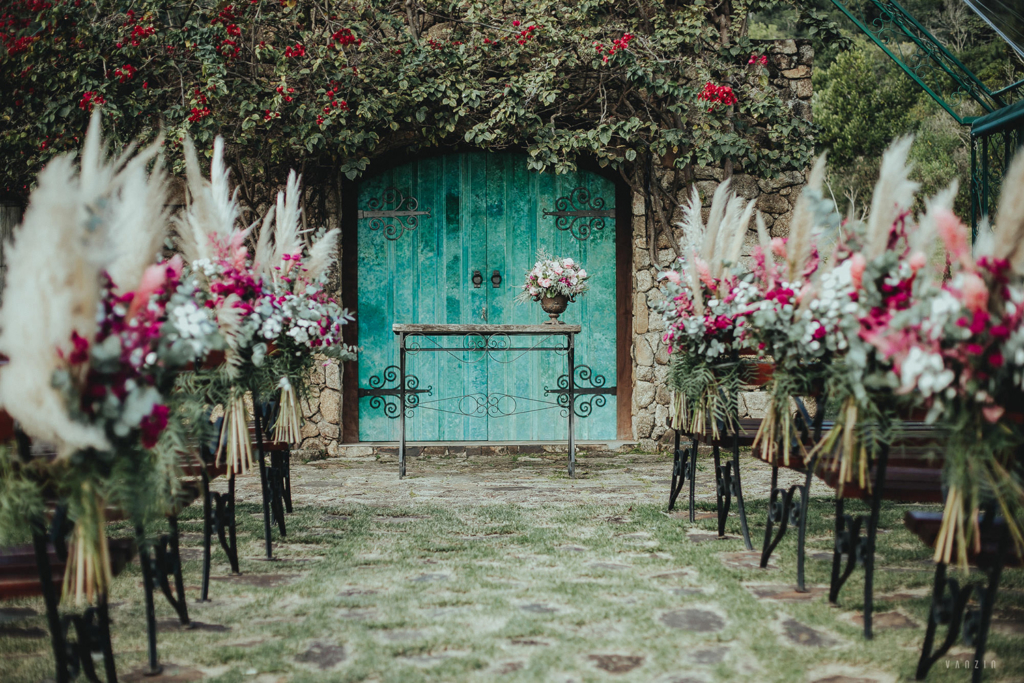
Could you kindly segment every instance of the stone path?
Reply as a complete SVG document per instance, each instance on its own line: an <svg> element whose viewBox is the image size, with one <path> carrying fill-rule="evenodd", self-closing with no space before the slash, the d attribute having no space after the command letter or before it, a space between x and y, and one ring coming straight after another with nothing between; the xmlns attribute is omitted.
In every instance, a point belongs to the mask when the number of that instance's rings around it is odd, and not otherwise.
<svg viewBox="0 0 1024 683"><path fill-rule="evenodd" d="M903 507L889 504L883 512L874 641L861 638L860 572L856 572L834 608L827 603L833 506L830 492L818 483L809 518L808 593L795 592L795 540L784 539L767 570L759 569L759 553L744 551L736 514L729 516L726 539L717 539L711 458L702 458L698 479L698 521L690 525L684 512L665 512L671 459L664 455L625 454L582 457L576 481L566 478L563 456L538 454L460 457L426 455L410 460L407 479L399 481L394 457L337 459L293 465L293 514L288 516L288 538L275 538L273 562L264 559L257 477L238 480L241 575L231 575L222 552L216 548L211 602L198 603L200 521L197 507L182 515L186 586L193 628L182 628L158 593L160 653L166 668L161 676L144 678L145 645L139 569L131 566L115 582L111 597L119 680L186 683L191 681L277 683L335 681L627 681L665 683L759 682L878 683L912 679L925 624L932 567L926 550L901 527ZM26 599L0 608L0 682L35 682L52 676L42 605ZM990 645L986 681L1024 681L1024 581L1017 570L1005 572ZM744 457L743 477L753 540L760 546L770 469ZM971 651L960 647L938 664L928 680L966 680L964 659ZM783 472L785 485L801 480L794 472Z"/></svg>

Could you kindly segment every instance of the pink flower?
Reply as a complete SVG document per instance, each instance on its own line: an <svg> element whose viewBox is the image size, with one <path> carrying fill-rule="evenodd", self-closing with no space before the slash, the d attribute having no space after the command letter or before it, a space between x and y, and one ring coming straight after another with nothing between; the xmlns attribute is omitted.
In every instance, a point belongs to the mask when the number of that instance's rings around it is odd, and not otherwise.
<svg viewBox="0 0 1024 683"><path fill-rule="evenodd" d="M550 286L552 282L549 278L544 278L539 280L539 283L542 287L546 288Z"/></svg>
<svg viewBox="0 0 1024 683"><path fill-rule="evenodd" d="M988 289L981 277L974 273L969 272L963 274L963 285L961 289L961 296L964 304L970 311L978 311L982 309L987 308L989 295Z"/></svg>
<svg viewBox="0 0 1024 683"><path fill-rule="evenodd" d="M126 320L132 320L137 314L149 301L153 294L162 288L170 275L176 278L180 276L183 264L181 255L177 255L167 263L155 264L147 267L129 305Z"/></svg>
<svg viewBox="0 0 1024 683"><path fill-rule="evenodd" d="M936 219L937 229L949 254L954 258L960 260L967 268L974 269L968 258L968 234L967 229L956 215L947 209L939 209L936 213Z"/></svg>
<svg viewBox="0 0 1024 683"><path fill-rule="evenodd" d="M987 421L994 424L1001 418L1005 411L1004 407L997 405L987 405L982 408L982 411Z"/></svg>
<svg viewBox="0 0 1024 683"><path fill-rule="evenodd" d="M666 272L666 277L669 281L678 286L680 285L681 279L677 271L670 270Z"/></svg>
<svg viewBox="0 0 1024 683"><path fill-rule="evenodd" d="M786 239L781 237L776 237L771 240L771 248L773 253L780 258L785 259L787 254L786 249Z"/></svg>
<svg viewBox="0 0 1024 683"><path fill-rule="evenodd" d="M716 283L713 277L711 276L708 264L699 258L695 258L695 264L698 270L698 274L701 280L709 289L714 290L716 286Z"/></svg>
<svg viewBox="0 0 1024 683"><path fill-rule="evenodd" d="M915 273L927 264L927 258L924 253L917 251L912 253L908 261L910 267Z"/></svg>
<svg viewBox="0 0 1024 683"><path fill-rule="evenodd" d="M855 253L850 259L850 269L851 279L856 289L860 289L862 285L862 280L866 267L866 259L861 253Z"/></svg>

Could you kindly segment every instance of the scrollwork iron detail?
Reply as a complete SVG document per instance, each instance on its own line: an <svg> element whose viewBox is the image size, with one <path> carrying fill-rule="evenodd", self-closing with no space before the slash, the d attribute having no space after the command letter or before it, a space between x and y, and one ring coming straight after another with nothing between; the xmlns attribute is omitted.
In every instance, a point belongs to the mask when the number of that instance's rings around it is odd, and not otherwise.
<svg viewBox="0 0 1024 683"><path fill-rule="evenodd" d="M430 217L430 210L418 211L418 200L414 197L407 197L401 192L395 188L387 188L379 198L371 198L368 203L368 210L358 210L358 219L370 219L369 227L373 231L380 231L386 239L394 241L400 238L404 233L418 228L420 215Z"/></svg>
<svg viewBox="0 0 1024 683"><path fill-rule="evenodd" d="M601 197L595 197L591 200L591 193L585 186L575 187L568 196L559 197L555 203L555 211L544 211L544 215L555 217L555 225L558 230L570 232L575 238L582 241L588 239L592 231L601 231L605 226L607 218L615 218L615 209L605 209L605 200Z"/></svg>
<svg viewBox="0 0 1024 683"><path fill-rule="evenodd" d="M359 397L370 397L369 406L370 410L382 410L387 418L395 419L401 415L400 398L403 392L399 382L400 369L396 366L387 366L380 375L371 376L368 381L369 388L359 388L358 393ZM420 394L432 395L432 385L424 389L419 389L419 379L414 375L406 374L404 391L406 416L411 418L413 410L420 405ZM390 387L386 385L395 385Z"/></svg>
<svg viewBox="0 0 1024 683"><path fill-rule="evenodd" d="M606 386L607 379L602 375L596 375L588 365L578 365L575 369L576 378L572 389L570 391L568 375L562 375L558 378L556 390L545 387L545 394L556 394L559 406L563 408L563 414L567 416L569 405L569 393L573 393L575 416L582 418L590 416L595 408L603 408L607 403L607 396L617 394L617 388L613 386ZM583 386L584 382L590 386Z"/></svg>

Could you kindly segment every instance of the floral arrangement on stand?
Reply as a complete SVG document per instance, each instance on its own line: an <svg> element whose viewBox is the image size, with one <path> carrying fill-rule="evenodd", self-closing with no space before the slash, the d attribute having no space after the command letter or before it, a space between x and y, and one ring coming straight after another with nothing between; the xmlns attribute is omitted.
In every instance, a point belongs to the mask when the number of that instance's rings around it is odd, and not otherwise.
<svg viewBox="0 0 1024 683"><path fill-rule="evenodd" d="M759 354L768 356L773 362L772 377L767 388L771 397L753 445L755 452L765 461L775 463L781 447L782 463L788 466L794 445L798 446L803 456L807 456L803 440L797 432L790 397L815 395L822 401L833 357L847 350L847 342L839 326L840 316L851 311L853 289L848 267L834 269L831 262L822 262L818 249L839 229L840 219L832 203L821 196L826 161L823 156L816 163L794 209L788 237L771 239L759 213L756 221L759 244L752 249L752 270L759 297L749 310L746 329L750 347Z"/></svg>
<svg viewBox="0 0 1024 683"><path fill-rule="evenodd" d="M707 226L703 225L699 195L695 187L684 213L682 251L676 267L659 274L666 282L667 296L661 310L668 326L663 338L672 357L669 379L672 394L670 418L673 428L703 435L709 423L713 435L718 438L720 422L729 428L737 424L737 400L745 372L739 356L747 347L745 328L747 313L760 296L751 274L740 262L743 243L753 210L753 202L746 202L732 193L727 180L720 184L713 197Z"/></svg>
<svg viewBox="0 0 1024 683"><path fill-rule="evenodd" d="M23 222L8 250L4 301L0 313L0 350L10 360L0 373L0 401L29 437L55 446L57 455L5 461L4 470L17 482L6 481L0 507L42 514L44 488L66 502L74 525L63 593L79 602L104 599L111 575L105 531L105 510L109 504L126 511L139 527L151 514L161 514L176 492L178 461L188 435L183 414L175 409L171 394L175 371L205 353L205 347L173 338L168 321L180 315L180 258L152 264L167 232L166 181L156 143L135 156L106 161L98 111L92 117L77 173L70 154L54 159L40 175ZM37 519L21 519L22 530Z"/></svg>
<svg viewBox="0 0 1024 683"><path fill-rule="evenodd" d="M326 276L335 259L337 230L324 232L308 250L299 230L301 192L296 174L290 174L286 188L263 219L253 255L246 243L255 224L245 229L239 225L240 208L230 188L229 171L223 160L223 139L215 139L209 181L202 177L192 142L186 139L186 163L190 204L177 222L178 246L188 262L197 287L197 297L212 313L227 348L223 365L213 369L201 369L183 379L183 388L209 406L224 405L225 417L223 450L231 473L247 473L253 465L245 396L249 392L255 401L278 393L282 403L274 437L293 442L299 441L302 418L298 400L305 389L315 352L341 360L354 359L354 350L341 342L341 327L353 318L324 292Z"/></svg>
<svg viewBox="0 0 1024 683"><path fill-rule="evenodd" d="M1020 411L1024 385L1024 154L1019 154L1004 179L1004 192L993 231L983 224L972 255L968 229L951 211L955 185L929 202L915 242L902 267L918 279L910 303L895 308L890 316L875 315L867 338L881 356L890 362L899 384L896 392L927 412L926 421L949 425L944 456L944 483L948 490L934 560L949 564L955 547L959 564L966 566L968 549L981 550L976 518L984 501L993 502L1001 512L1018 547L1024 549L1024 535L1021 528L1024 496L1017 455L1024 443L1024 426ZM938 238L945 249L945 258L929 263L927 246Z"/></svg>
<svg viewBox="0 0 1024 683"><path fill-rule="evenodd" d="M883 156L880 174L866 220L847 220L832 257L837 269L848 270L854 291L849 297L857 304L846 308L839 324L848 346L841 363L834 364L828 388L830 399L840 405L833 426L815 449L821 454L823 465L837 471L840 486L855 481L861 489L870 490L869 465L884 445L891 441L894 426L913 409L912 400L897 391L899 384L890 355L881 351L878 344L888 321L910 307L930 286L926 268L930 232L920 226L929 224L927 216L918 223L912 213L918 184L910 180L907 157L912 139L907 137L893 143Z"/></svg>

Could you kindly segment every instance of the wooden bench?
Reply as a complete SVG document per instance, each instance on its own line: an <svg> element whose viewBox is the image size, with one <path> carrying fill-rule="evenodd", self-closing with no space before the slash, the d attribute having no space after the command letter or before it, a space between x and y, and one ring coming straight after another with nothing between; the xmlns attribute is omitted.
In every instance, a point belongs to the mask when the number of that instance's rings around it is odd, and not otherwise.
<svg viewBox="0 0 1024 683"><path fill-rule="evenodd" d="M983 578L963 585L956 579L947 577L947 564L939 563L936 568L926 633L916 673L916 680L923 680L934 663L944 656L961 636L965 645L975 649L972 682L979 683L985 668L983 662L988 633L1002 569L1007 566L1018 567L1022 565L1022 559L1013 544L1005 520L995 515L994 506L990 506L980 517L977 528L980 533L980 551L969 550L968 563L982 570ZM929 547L934 547L941 526L942 512L906 511L904 518L905 526ZM939 625L946 625L946 635L939 647L935 647L936 632ZM977 601L977 607L968 607L972 597Z"/></svg>

